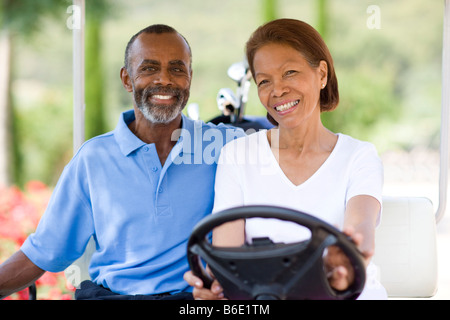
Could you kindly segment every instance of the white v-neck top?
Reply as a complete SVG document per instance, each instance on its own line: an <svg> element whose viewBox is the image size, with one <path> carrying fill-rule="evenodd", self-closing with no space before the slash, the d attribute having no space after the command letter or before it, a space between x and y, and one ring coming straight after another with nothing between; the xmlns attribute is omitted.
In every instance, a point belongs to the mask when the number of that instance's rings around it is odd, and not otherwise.
<svg viewBox="0 0 450 320"><path fill-rule="evenodd" d="M381 203L382 197L383 169L381 161L374 146L370 143L360 141L343 134L338 134L338 140L330 155L317 171L308 179L300 185L294 185L285 175L278 163L270 147L267 137L267 131L263 130L235 140L229 143L222 149L216 174L214 212L235 206L248 205L275 205L295 209L315 216L333 225L342 227L346 205L349 199L357 195L371 195Z"/></svg>
<svg viewBox="0 0 450 320"><path fill-rule="evenodd" d="M313 175L300 185L293 184L286 176L280 167L267 139L267 130L262 130L253 134L231 141L222 149L216 174L214 212L242 205L274 205L298 210L317 217L342 229L347 201L353 197L359 195L370 195L382 203L383 168L382 163L373 144L355 139L347 135L339 134L336 145L327 159ZM252 237L268 237L275 242L297 242L309 237L310 231L296 224L272 219L254 218L247 219L245 229L247 242L251 242Z"/></svg>

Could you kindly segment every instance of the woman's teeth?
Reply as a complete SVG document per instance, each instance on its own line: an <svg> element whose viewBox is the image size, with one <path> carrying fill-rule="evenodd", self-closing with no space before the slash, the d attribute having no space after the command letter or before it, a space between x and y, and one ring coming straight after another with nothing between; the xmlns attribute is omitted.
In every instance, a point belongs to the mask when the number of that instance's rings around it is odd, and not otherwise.
<svg viewBox="0 0 450 320"><path fill-rule="evenodd" d="M278 111L283 111L287 110L291 108L299 103L299 100L295 100L297 101L293 101L276 107L275 109Z"/></svg>

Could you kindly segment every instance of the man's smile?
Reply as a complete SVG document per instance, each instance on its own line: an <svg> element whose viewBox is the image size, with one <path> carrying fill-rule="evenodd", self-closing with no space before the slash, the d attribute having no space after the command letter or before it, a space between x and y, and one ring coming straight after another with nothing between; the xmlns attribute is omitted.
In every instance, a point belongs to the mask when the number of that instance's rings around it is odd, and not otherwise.
<svg viewBox="0 0 450 320"><path fill-rule="evenodd" d="M172 103L176 100L178 100L177 96L176 95L160 94L152 94L154 95L150 95L149 98L153 103L157 104L161 104Z"/></svg>

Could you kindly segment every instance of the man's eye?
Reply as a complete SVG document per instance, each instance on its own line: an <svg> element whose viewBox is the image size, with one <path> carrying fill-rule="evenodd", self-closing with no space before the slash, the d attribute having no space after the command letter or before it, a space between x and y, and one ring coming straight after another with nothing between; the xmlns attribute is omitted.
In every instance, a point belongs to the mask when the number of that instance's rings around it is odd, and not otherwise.
<svg viewBox="0 0 450 320"><path fill-rule="evenodd" d="M151 72L156 70L156 68L152 66L145 66L141 68L141 71L146 72Z"/></svg>

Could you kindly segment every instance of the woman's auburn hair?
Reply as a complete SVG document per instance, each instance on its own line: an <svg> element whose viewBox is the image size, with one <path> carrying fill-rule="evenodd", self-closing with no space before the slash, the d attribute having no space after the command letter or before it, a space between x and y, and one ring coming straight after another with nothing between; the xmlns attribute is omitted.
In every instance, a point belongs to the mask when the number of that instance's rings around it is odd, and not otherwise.
<svg viewBox="0 0 450 320"><path fill-rule="evenodd" d="M322 60L326 62L328 67L327 82L326 86L320 91L320 106L321 112L334 110L338 106L339 98L338 84L332 57L326 44L318 32L311 26L303 21L292 19L279 19L268 22L256 29L250 37L246 44L246 55L249 66L254 78L254 57L258 49L270 43L277 43L287 45L300 52L311 66L317 68Z"/></svg>

